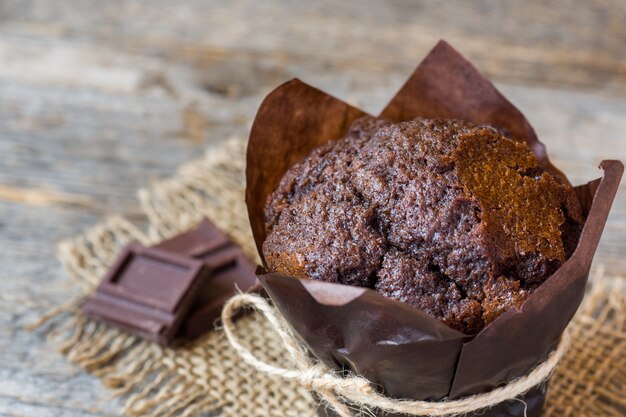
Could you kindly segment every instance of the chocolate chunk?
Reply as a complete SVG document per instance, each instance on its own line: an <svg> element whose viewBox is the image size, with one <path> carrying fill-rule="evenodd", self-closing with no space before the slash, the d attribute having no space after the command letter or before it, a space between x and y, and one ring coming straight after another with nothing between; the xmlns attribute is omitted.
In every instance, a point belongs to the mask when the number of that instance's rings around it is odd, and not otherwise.
<svg viewBox="0 0 626 417"><path fill-rule="evenodd" d="M196 228L173 237L158 244L152 247L187 256L200 258L221 248L234 245L226 234L225 234L208 220L204 219Z"/></svg>
<svg viewBox="0 0 626 417"><path fill-rule="evenodd" d="M192 257L203 262L212 272L203 282L187 317L184 321L179 332L179 336L193 338L213 329L221 313L222 307L226 300L238 291L253 291L258 283L255 272L255 266L243 253L239 246L235 245L222 231L209 221L205 219L194 229L157 244L154 248L163 249L182 255Z"/></svg>
<svg viewBox="0 0 626 417"><path fill-rule="evenodd" d="M133 244L127 247L110 269L95 293L82 307L87 315L162 344L170 343L178 331L185 317L189 311L201 285L209 274L210 270L202 261L182 255L156 248L144 248L139 245Z"/></svg>
<svg viewBox="0 0 626 417"><path fill-rule="evenodd" d="M238 255L233 262L224 267L217 270L202 286L199 294L187 318L181 327L180 335L187 338L194 338L213 329L221 313L222 308L225 302L236 293L237 289L246 292L250 292L261 288L255 274L255 266L244 255Z"/></svg>

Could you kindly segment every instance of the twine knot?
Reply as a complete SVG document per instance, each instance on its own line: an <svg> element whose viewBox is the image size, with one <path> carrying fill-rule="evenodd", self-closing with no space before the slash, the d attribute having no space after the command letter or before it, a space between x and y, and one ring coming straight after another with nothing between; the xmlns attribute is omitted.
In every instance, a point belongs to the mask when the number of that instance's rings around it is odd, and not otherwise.
<svg viewBox="0 0 626 417"><path fill-rule="evenodd" d="M222 312L223 327L230 344L241 358L259 371L284 378L296 380L304 387L314 392L324 401L329 404L340 417L354 417L351 408L358 408L374 416L374 410L416 416L457 416L491 407L502 402L515 399L549 378L559 361L563 356L569 343L568 334L564 333L559 344L546 360L528 374L491 391L456 400L434 402L391 398L381 394L374 389L368 380L357 375L344 376L313 358L291 329L288 324L264 298L253 294L238 294L230 299L225 305ZM233 318L238 309L252 307L262 314L279 336L294 365L292 369L278 367L260 360L249 350L240 343L234 332Z"/></svg>

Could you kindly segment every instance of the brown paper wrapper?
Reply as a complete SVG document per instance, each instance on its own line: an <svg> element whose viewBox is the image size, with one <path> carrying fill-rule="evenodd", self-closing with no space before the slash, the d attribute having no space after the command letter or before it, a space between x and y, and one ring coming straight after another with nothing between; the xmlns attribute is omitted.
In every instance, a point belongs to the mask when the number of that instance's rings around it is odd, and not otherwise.
<svg viewBox="0 0 626 417"><path fill-rule="evenodd" d="M364 376L393 397L427 400L452 399L483 392L525 374L544 360L557 344L562 333L582 300L592 260L623 172L623 165L618 161L604 161L599 165L604 171L603 177L575 188L587 217L577 248L572 256L528 298L520 309L512 308L473 337L454 330L410 305L386 298L371 289L301 279L270 273L258 277L277 307L317 357L334 368L353 371ZM282 85L268 95L260 107L252 128L247 153L247 182L246 199L251 225L259 253L263 259L261 247L266 235L263 211L268 195L275 189L286 170L297 161L322 144L342 137L351 123L366 113L295 79ZM524 116L476 68L442 40L429 54L379 116L395 121L404 121L418 117L463 119L479 124L492 125L514 139L528 143L544 167L566 179L549 161L545 148ZM485 416L523 416L525 406L529 416L539 415L545 394L545 387L537 387L524 396L525 405L518 401L509 401L479 414Z"/></svg>

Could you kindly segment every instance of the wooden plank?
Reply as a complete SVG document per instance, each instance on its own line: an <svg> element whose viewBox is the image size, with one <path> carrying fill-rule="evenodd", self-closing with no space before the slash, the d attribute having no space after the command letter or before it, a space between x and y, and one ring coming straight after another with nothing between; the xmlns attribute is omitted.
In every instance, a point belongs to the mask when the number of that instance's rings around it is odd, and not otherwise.
<svg viewBox="0 0 626 417"><path fill-rule="evenodd" d="M391 1L382 5L372 1L335 5L327 0L311 5L298 2L204 1L99 2L97 7L80 1L4 0L0 7L0 259L0 415L58 415L72 417L115 415L118 406L96 380L74 367L52 349L40 335L25 332L22 327L50 307L60 304L77 291L53 257L56 241L78 233L109 214L120 213L140 223L146 220L139 209L134 190L157 178L171 175L177 166L232 135L245 137L260 101L270 89L295 75L373 113L377 113L439 37L447 38L499 82L502 91L526 113L556 163L577 184L600 176L597 164L602 158L626 159L626 47L626 3L607 0L548 4L540 1L430 2ZM626 197L622 186L595 259L611 273L626 275Z"/></svg>
<svg viewBox="0 0 626 417"><path fill-rule="evenodd" d="M54 256L55 241L88 226L99 219L99 215L81 207L46 205L31 206L20 203L0 202L0 262L3 266L0 276L0 415L14 416L21 415L86 417L90 416L117 415L120 401L110 399L98 380L72 365L39 334L28 332L23 328L48 309L65 302L79 290L65 275Z"/></svg>
<svg viewBox="0 0 626 417"><path fill-rule="evenodd" d="M280 1L259 3L253 0L242 0L234 2L197 0L182 2L160 0L146 3L107 2L99 7L99 14L80 1L49 2L37 1L6 2L4 32L24 36L44 34L107 46L132 53L146 54L195 64L204 71L226 66L234 67L241 60L270 76L274 72L292 73L295 65L314 67L317 71L333 69L388 72L400 69L406 71L440 38L446 38L456 45L490 75L504 81L604 89L613 92L626 93L626 26L626 3L614 0L555 2L532 0L468 2L461 0L441 2L417 1L390 1L383 4L374 0L340 3L327 0L314 3ZM219 75L206 81L217 90L226 91ZM243 90L257 87L251 82Z"/></svg>

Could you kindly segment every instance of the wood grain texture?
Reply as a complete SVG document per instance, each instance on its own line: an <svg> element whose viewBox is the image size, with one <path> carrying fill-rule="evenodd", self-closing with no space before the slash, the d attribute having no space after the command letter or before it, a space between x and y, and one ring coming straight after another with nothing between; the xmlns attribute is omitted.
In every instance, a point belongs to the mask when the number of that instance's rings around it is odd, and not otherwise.
<svg viewBox="0 0 626 417"><path fill-rule="evenodd" d="M70 365L37 333L28 333L22 328L48 308L62 303L77 291L54 258L55 242L75 234L112 213L120 213L141 224L145 220L138 207L134 191L154 179L172 174L178 164L196 157L231 135L246 136L260 101L275 85L296 76L374 114L379 112L438 38L445 38L495 80L505 95L523 110L547 146L552 160L576 184L599 177L598 162L606 158L626 160L626 2L619 0L575 1L418 1L362 2L337 5L327 0L314 3L286 1L155 1L0 0L0 272L0 416L115 416L120 403L110 399L98 380ZM622 186L595 260L611 273L626 274L626 195Z"/></svg>
<svg viewBox="0 0 626 417"><path fill-rule="evenodd" d="M194 0L181 2L159 0L142 2L108 1L98 6L98 14L84 1L14 1L4 1L4 31L22 36L32 33L74 39L131 52L185 62L203 68L229 66L235 69L242 60L270 78L275 70L292 73L302 64L326 71L334 69L387 72L401 69L408 73L415 58L421 56L440 38L445 38L462 50L491 76L504 80L599 88L624 91L626 72L626 28L623 24L626 17L626 5L622 0L564 1L513 1L501 0L470 2L455 0L444 2L397 0L381 3L374 0L365 0L357 3L322 1L313 4L289 1L257 2L253 0L213 1ZM224 74L214 72L205 79L209 88L214 84L223 91ZM244 93L259 87L255 79L239 83L230 90ZM238 68L237 72L244 73L250 69Z"/></svg>

